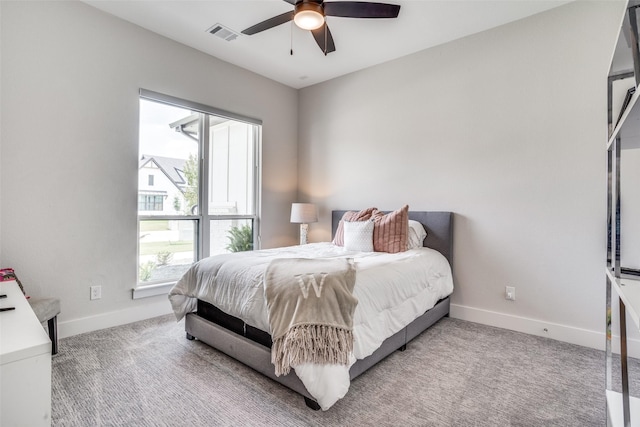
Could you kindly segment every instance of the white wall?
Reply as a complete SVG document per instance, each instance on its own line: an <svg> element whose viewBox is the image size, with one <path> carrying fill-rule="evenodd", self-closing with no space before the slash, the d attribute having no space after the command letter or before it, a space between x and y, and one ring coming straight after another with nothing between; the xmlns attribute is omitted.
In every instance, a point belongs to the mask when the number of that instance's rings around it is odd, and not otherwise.
<svg viewBox="0 0 640 427"><path fill-rule="evenodd" d="M295 229L288 222L290 203L295 201L297 176L297 91L152 33L79 2L2 2L1 125L0 206L0 265L14 267L31 295L53 295L61 298L60 332L62 336L170 312L166 296L132 301L131 290L136 281L138 134L138 91L141 87L263 120L262 183L263 187L262 242L264 248L295 242ZM89 301L89 284L102 285L102 300Z"/></svg>
<svg viewBox="0 0 640 427"><path fill-rule="evenodd" d="M455 212L453 316L597 347L604 346L606 218L606 165L607 73L624 7L622 2L590 1L571 4L510 24L301 90L300 94L299 197L319 203L321 222L310 230L310 241L328 239L330 210L370 207L395 210L407 202L412 210L450 210ZM516 287L516 302L506 301L503 294L507 285Z"/></svg>

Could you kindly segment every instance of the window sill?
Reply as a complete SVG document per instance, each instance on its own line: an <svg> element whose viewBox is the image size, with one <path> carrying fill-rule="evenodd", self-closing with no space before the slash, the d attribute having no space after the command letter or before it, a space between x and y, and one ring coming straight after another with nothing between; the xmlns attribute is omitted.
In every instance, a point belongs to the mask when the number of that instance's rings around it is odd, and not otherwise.
<svg viewBox="0 0 640 427"><path fill-rule="evenodd" d="M171 282L169 283L163 283L143 286L136 288L132 290L132 299L138 299L156 296L161 295L167 295L170 290L175 284L175 282Z"/></svg>

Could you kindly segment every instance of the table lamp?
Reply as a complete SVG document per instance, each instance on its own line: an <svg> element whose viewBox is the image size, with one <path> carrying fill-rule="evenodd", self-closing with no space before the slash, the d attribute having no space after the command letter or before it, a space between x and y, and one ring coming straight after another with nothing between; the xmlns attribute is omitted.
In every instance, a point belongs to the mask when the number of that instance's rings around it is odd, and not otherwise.
<svg viewBox="0 0 640 427"><path fill-rule="evenodd" d="M317 210L315 205L310 203L292 203L290 222L293 223L300 223L300 244L302 245L307 244L307 239L308 223L316 222L318 221L317 214Z"/></svg>

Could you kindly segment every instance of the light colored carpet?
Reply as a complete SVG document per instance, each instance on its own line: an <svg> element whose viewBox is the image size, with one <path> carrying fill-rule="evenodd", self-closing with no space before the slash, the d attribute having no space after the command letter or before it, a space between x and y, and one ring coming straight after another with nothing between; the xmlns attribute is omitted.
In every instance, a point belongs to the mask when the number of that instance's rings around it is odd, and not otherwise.
<svg viewBox="0 0 640 427"><path fill-rule="evenodd" d="M128 325L71 337L60 341L59 354L53 358L52 396L52 417L54 426L421 426L605 426L604 352L547 339L449 318L445 318L410 343L406 351L395 353L354 381L347 396L326 412L307 409L302 397L202 343L185 339L184 326L170 315ZM632 358L630 365L632 394L640 392L640 363Z"/></svg>

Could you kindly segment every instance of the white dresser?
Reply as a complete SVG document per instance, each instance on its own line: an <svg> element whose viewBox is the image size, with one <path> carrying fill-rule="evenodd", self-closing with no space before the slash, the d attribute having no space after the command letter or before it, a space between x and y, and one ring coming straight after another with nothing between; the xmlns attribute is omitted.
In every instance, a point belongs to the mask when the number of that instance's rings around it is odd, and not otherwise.
<svg viewBox="0 0 640 427"><path fill-rule="evenodd" d="M15 281L0 282L0 294L7 294L6 298L0 298L0 307L15 307L15 310L0 312L0 427L27 426L51 426L51 341Z"/></svg>

